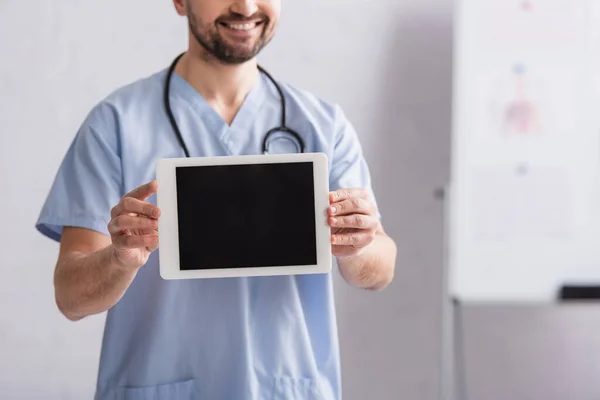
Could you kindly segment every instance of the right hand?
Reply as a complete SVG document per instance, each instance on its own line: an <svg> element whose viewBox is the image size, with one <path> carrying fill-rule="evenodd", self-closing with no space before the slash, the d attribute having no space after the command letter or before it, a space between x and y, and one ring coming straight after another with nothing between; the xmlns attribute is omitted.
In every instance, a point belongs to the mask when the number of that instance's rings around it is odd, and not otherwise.
<svg viewBox="0 0 600 400"><path fill-rule="evenodd" d="M158 248L158 219L160 215L160 209L152 204L144 201L157 191L157 182L154 180L131 191L122 197L120 201L111 211L111 219L107 226L111 236L112 244L117 261L127 268L138 269L146 263L151 253Z"/></svg>

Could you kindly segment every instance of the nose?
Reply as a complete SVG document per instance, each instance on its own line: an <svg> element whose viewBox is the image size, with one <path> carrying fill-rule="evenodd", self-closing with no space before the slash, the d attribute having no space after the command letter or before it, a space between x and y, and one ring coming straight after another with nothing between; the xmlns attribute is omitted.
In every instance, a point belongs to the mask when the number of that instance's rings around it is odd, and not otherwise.
<svg viewBox="0 0 600 400"><path fill-rule="evenodd" d="M258 11L258 6L257 8L256 0L236 0L231 7L231 11L244 16L249 17Z"/></svg>

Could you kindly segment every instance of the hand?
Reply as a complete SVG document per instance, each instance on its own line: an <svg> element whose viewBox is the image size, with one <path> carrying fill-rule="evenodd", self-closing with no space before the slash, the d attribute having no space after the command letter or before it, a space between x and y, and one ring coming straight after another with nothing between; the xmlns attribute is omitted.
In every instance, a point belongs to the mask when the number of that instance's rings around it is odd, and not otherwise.
<svg viewBox="0 0 600 400"><path fill-rule="evenodd" d="M111 220L107 226L110 234L117 261L125 267L137 269L146 263L151 253L158 248L158 219L160 215L160 209L152 204L144 201L150 196L157 191L157 184L154 180L135 189L123 196L120 201L111 211Z"/></svg>
<svg viewBox="0 0 600 400"><path fill-rule="evenodd" d="M328 222L332 229L332 251L335 256L340 257L346 257L358 255L367 246L372 242L375 236L379 222L376 216L376 208L373 202L370 201L368 193L362 189L342 189L329 193L330 205L328 209Z"/></svg>

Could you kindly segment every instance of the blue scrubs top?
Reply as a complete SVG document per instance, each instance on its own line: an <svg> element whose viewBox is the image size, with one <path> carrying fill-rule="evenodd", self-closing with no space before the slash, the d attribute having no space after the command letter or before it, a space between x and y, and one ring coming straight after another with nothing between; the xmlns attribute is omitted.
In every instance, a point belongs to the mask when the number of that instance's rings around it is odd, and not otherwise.
<svg viewBox="0 0 600 400"><path fill-rule="evenodd" d="M340 362L331 274L292 276L164 281L159 274L158 249L141 269L121 300L108 311L103 340L95 400L133 400L137 399L170 400L208 399L213 400L263 399L268 400L336 400L341 398ZM155 162L162 157L185 157L169 122L162 101L166 69L116 90L93 108L77 133L59 169L36 225L40 233L58 241L64 226L84 227L106 234L111 209L126 192L155 178ZM265 133L281 123L280 98L273 84L262 74L246 99L230 127L181 76L173 74L170 96L173 111L191 156L211 156L260 154ZM372 193L369 173L356 133L339 106L325 102L306 92L281 83L287 101L289 125L303 136L308 152L324 152L329 158L330 189L363 187ZM270 148L271 154L296 152L294 144L286 140L274 140ZM156 205L155 194L147 200Z"/></svg>

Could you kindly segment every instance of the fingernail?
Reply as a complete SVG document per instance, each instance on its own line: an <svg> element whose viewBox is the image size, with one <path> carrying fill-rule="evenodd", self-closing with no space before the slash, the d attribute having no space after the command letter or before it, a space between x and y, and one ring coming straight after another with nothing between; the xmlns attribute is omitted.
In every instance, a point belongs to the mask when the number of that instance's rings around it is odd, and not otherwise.
<svg viewBox="0 0 600 400"><path fill-rule="evenodd" d="M336 207L330 207L330 211L333 213L337 212L336 211Z"/></svg>
<svg viewBox="0 0 600 400"><path fill-rule="evenodd" d="M152 213L153 217L156 217L154 218L158 217L159 213L159 210L156 208L154 208Z"/></svg>
<svg viewBox="0 0 600 400"><path fill-rule="evenodd" d="M331 221L332 225L336 225L338 221L338 219L336 218L332 218Z"/></svg>

